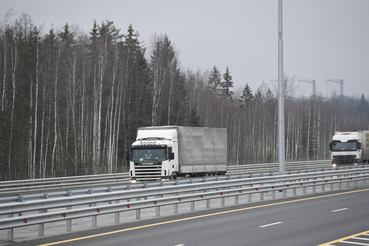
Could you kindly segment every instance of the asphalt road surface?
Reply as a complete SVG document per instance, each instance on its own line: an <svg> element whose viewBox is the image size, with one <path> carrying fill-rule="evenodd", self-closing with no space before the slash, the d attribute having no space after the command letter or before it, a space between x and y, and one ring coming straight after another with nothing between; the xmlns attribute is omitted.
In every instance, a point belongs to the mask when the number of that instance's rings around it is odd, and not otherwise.
<svg viewBox="0 0 369 246"><path fill-rule="evenodd" d="M210 210L132 223L106 228L95 229L87 232L74 233L50 238L45 238L25 243L22 245L50 245L73 246L77 245L100 246L113 246L117 245L138 246L204 246L225 245L229 246L260 245L266 246L327 245L333 241L332 245L369 245L369 189L353 189L342 191L330 192L270 201L258 202L214 210ZM347 239L354 235L354 239ZM362 244L350 244L350 242L358 243ZM344 242L342 238L346 238Z"/></svg>

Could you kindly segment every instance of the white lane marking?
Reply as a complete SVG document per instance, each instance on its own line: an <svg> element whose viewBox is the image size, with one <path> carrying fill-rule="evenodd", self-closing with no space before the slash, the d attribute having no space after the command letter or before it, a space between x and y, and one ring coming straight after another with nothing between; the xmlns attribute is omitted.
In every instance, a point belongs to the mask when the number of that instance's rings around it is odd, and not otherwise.
<svg viewBox="0 0 369 246"><path fill-rule="evenodd" d="M176 246L185 246L185 244L179 244L177 245L173 245Z"/></svg>
<svg viewBox="0 0 369 246"><path fill-rule="evenodd" d="M330 212L337 212L349 209L347 208L343 208L341 209L333 210Z"/></svg>
<svg viewBox="0 0 369 246"><path fill-rule="evenodd" d="M351 237L354 239L365 240L369 241L369 239L367 238L355 237Z"/></svg>
<svg viewBox="0 0 369 246"><path fill-rule="evenodd" d="M360 243L348 241L340 241L340 243L345 243L349 244L360 245L369 246L369 244Z"/></svg>
<svg viewBox="0 0 369 246"><path fill-rule="evenodd" d="M276 222L274 223L273 223L265 225L260 226L258 226L262 228L265 227L271 226L283 223L281 222Z"/></svg>

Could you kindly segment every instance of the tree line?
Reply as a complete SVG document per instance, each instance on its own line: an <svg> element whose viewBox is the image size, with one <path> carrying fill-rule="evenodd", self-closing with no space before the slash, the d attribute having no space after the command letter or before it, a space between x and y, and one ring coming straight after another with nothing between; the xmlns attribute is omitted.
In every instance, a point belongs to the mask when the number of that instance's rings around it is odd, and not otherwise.
<svg viewBox="0 0 369 246"><path fill-rule="evenodd" d="M13 22L9 11L0 25L0 166L3 179L56 177L67 174L75 175L119 172L128 170L129 165L125 160L125 151L135 139L137 127L156 125L174 125L216 127L226 127L228 135L228 165L278 161L277 92L263 82L254 93L247 83L242 89L234 89L230 68L226 67L224 73L215 65L207 71L192 71L181 67L178 53L167 35L154 34L148 46L142 42L138 33L130 24L124 34L112 21L93 22L90 33L79 32L78 26L65 25L58 30L51 28L47 33L35 26L29 14L23 14ZM285 119L286 161L329 159L328 145L334 131L341 129L369 129L369 105L363 94L361 98L339 97L333 94L330 98L323 98L319 94L307 99L294 97L294 78L285 76Z"/></svg>

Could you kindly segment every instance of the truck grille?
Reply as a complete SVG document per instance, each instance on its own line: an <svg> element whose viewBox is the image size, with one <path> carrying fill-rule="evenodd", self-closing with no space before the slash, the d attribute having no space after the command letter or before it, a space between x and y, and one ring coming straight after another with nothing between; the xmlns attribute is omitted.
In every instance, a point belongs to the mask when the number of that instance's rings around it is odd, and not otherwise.
<svg viewBox="0 0 369 246"><path fill-rule="evenodd" d="M344 156L334 156L334 157L337 161L339 163L352 163L354 160L356 156L354 155L346 155Z"/></svg>
<svg viewBox="0 0 369 246"><path fill-rule="evenodd" d="M157 164L153 165L154 164L148 165L139 165L135 164L135 174L136 179L141 181L146 180L160 180L161 176L162 165L161 164Z"/></svg>

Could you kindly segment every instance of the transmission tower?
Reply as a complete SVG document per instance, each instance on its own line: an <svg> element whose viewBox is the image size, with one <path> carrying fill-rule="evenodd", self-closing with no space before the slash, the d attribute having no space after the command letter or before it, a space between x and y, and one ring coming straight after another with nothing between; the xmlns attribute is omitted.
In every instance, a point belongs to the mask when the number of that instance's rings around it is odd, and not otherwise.
<svg viewBox="0 0 369 246"><path fill-rule="evenodd" d="M297 80L299 81L312 84L313 88L312 86L312 96L316 95L316 81L315 79L309 80L303 79L299 79L301 80Z"/></svg>
<svg viewBox="0 0 369 246"><path fill-rule="evenodd" d="M343 86L344 80L342 79L326 79L326 88L327 98L328 96L327 86L330 84L327 82L331 82L340 84L340 96L343 96L344 94Z"/></svg>

